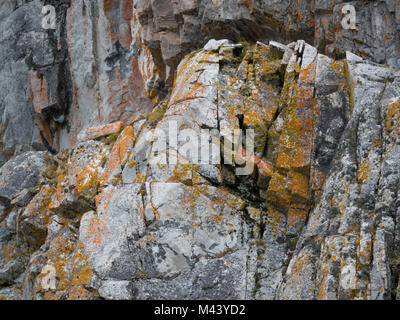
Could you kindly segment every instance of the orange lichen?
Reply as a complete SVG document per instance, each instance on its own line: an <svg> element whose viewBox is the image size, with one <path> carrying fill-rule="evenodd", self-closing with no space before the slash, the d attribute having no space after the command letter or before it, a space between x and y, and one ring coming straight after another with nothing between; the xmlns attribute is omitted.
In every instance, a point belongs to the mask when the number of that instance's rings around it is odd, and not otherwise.
<svg viewBox="0 0 400 320"><path fill-rule="evenodd" d="M292 185L291 181L284 176L278 173L273 173L269 185L267 192L267 200L272 203L274 203L278 206L284 208L289 206L291 202L291 193Z"/></svg>
<svg viewBox="0 0 400 320"><path fill-rule="evenodd" d="M296 96L288 110L283 130L279 142L279 150L277 162L277 168L287 169L291 168L305 172L309 171L311 162L312 140L312 130L313 118L312 114L313 98L313 89L308 87L303 88L298 88L296 91Z"/></svg>
<svg viewBox="0 0 400 320"><path fill-rule="evenodd" d="M84 140L89 141L87 140L92 140L98 138L108 135L110 135L118 132L122 129L123 125L123 123L119 121L120 122L116 122L97 127L91 127L86 129L85 132Z"/></svg>
<svg viewBox="0 0 400 320"><path fill-rule="evenodd" d="M246 6L249 10L251 12L253 11L254 1L255 0L241 0L241 3Z"/></svg>
<svg viewBox="0 0 400 320"><path fill-rule="evenodd" d="M307 202L310 200L309 185L309 181L308 176L303 175L303 174L295 172L291 172L292 186L292 191L291 191L293 198L294 196L297 201L305 202L303 201Z"/></svg>

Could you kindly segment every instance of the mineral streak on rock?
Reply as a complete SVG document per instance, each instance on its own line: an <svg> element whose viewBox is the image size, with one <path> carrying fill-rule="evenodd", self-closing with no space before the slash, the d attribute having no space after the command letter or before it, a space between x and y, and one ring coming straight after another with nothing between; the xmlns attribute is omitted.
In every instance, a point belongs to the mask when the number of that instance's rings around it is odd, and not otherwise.
<svg viewBox="0 0 400 320"><path fill-rule="evenodd" d="M400 299L400 187L400 5L398 0L375 1L275 0L116 0L0 1L0 227L0 299ZM188 131L200 138L205 130L211 134L201 144L208 147L210 163L190 162L186 151ZM43 5L54 5L57 17L56 30L41 28ZM355 29L342 28L342 7L351 3L357 13ZM252 170L240 175L249 163ZM236 130L243 136L229 135ZM167 144L158 139L165 135Z"/></svg>

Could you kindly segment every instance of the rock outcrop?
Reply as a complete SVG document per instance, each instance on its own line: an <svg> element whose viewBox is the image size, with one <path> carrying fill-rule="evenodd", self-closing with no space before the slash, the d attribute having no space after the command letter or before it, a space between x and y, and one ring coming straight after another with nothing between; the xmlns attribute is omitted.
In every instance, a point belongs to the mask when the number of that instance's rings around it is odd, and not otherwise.
<svg viewBox="0 0 400 320"><path fill-rule="evenodd" d="M337 58L343 58L346 51L351 51L364 57L380 63L386 63L393 67L399 67L399 40L398 35L400 16L399 2L395 0L381 1L336 1L314 0L303 1L295 0L280 1L272 0L191 0L179 1L175 0L157 1L138 0L135 7L139 21L143 27L143 39L150 48L160 54L165 65L172 68L177 65L184 54L193 51L194 47L202 46L210 39L230 39L237 42L244 41L263 41L267 40L288 41L303 39L310 43L314 43L321 53L327 54ZM342 8L350 3L356 10L356 29L343 29L341 25L343 16Z"/></svg>
<svg viewBox="0 0 400 320"><path fill-rule="evenodd" d="M0 57L4 62L0 70L1 155L0 180L0 298L15 299L399 299L400 175L400 42L398 37L400 8L398 1L231 1L207 0L19 1L0 1ZM54 5L58 14L55 31L41 28L41 11L44 4ZM357 15L356 31L341 28L343 5L354 5Z"/></svg>

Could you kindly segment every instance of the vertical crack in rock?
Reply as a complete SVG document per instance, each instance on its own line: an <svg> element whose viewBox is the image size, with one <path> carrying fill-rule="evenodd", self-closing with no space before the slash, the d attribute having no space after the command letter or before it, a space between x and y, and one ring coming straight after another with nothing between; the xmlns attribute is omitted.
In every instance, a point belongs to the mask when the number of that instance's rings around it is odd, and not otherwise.
<svg viewBox="0 0 400 320"><path fill-rule="evenodd" d="M342 27L344 1L300 1L128 0L0 1L0 241L0 298L13 299L399 299L400 219L400 110L399 9L394 1L352 1L356 9L356 31ZM55 6L57 18L56 30L41 28L43 5ZM200 142L208 146L213 162L199 162Z"/></svg>

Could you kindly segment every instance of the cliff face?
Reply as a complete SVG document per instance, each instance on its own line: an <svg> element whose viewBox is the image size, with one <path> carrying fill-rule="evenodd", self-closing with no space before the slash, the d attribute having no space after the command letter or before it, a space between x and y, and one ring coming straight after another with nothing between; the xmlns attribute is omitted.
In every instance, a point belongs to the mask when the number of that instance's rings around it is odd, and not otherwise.
<svg viewBox="0 0 400 320"><path fill-rule="evenodd" d="M376 1L239 1L199 0L21 1L0 1L0 139L0 297L8 299L341 299L393 299L399 297L400 175L400 24L400 4L398 0ZM356 8L357 29L343 29L341 9L348 3ZM50 4L56 8L57 20L56 30L42 28L42 7ZM199 154L209 161L192 161Z"/></svg>

